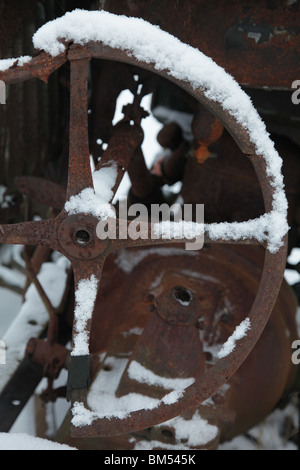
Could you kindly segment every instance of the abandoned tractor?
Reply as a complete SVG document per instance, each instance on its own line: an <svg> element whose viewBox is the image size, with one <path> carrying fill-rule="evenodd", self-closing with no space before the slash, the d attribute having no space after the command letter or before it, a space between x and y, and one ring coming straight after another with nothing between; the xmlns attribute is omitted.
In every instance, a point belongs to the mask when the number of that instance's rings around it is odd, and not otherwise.
<svg viewBox="0 0 300 470"><path fill-rule="evenodd" d="M1 45L0 79L5 85L5 101L0 108L2 185L6 188L1 209L0 243L22 247L20 260L26 275L21 311L2 338L6 348L6 366L0 368L0 431L8 433L42 380L46 385L38 397L37 429L42 436L43 408L63 400L66 410L50 439L82 449L218 449L221 444L245 433L279 407L283 408L298 391L297 364L292 359L292 346L298 338L296 292L283 278L292 249L299 247L300 204L299 109L291 100L291 85L300 75L297 59L300 41L298 2L224 2L135 0L107 0L86 10L67 8L64 15L40 2L39 28L27 28L37 17L37 2L30 2L30 8L18 22L15 37L31 33L33 51L13 38ZM150 118L160 125L151 147L160 149L149 164L144 154ZM20 6L18 1L6 5L2 2L3 34ZM132 96L116 121L116 109L125 90ZM125 177L130 181L125 200L119 194ZM158 217L153 220L153 209L158 210ZM167 221L160 215L167 209ZM151 97L149 109L144 104Z"/></svg>

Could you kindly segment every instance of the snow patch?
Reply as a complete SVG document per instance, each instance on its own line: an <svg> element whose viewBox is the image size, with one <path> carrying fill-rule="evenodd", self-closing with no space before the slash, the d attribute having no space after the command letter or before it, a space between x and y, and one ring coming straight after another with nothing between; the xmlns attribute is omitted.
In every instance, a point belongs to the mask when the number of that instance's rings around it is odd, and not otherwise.
<svg viewBox="0 0 300 470"><path fill-rule="evenodd" d="M91 386L88 396L88 405L90 409L86 408L83 403L77 402L73 404L72 411L73 415L72 424L78 426L89 425L95 420L101 418L107 418L109 419L113 417L123 419L129 416L130 412L136 411L140 409L152 409L159 405L159 400L146 396L135 393L130 393L121 397L117 397L116 393L119 383L128 361L124 358L109 357L104 363L105 366L109 366L109 370L101 369Z"/></svg>
<svg viewBox="0 0 300 470"><path fill-rule="evenodd" d="M18 365L24 356L26 345L31 337L38 337L46 326L49 319L49 315L34 284L31 284L26 292L25 299L18 314L2 338L6 346L6 367L1 369L0 380L0 389L2 389L7 381ZM65 263L56 262L56 263L49 262L43 264L37 277L54 308L59 306L63 296L67 279L67 272Z"/></svg>
<svg viewBox="0 0 300 470"><path fill-rule="evenodd" d="M78 450L74 448L67 445L57 443L49 440L31 436L25 433L0 433L0 450Z"/></svg>
<svg viewBox="0 0 300 470"><path fill-rule="evenodd" d="M206 419L202 418L197 410L194 414L191 419L188 420L181 417L177 417L159 425L160 426L169 426L175 429L175 436L177 440L184 440L186 445L189 447L196 447L204 445L215 439L218 435L219 431L218 427L209 423Z"/></svg>
<svg viewBox="0 0 300 470"><path fill-rule="evenodd" d="M218 354L218 359L223 358L227 356L235 349L236 343L239 340L246 336L247 331L251 328L251 323L249 318L247 318L243 321L242 321L240 325L236 327L235 331L233 333L224 344Z"/></svg>
<svg viewBox="0 0 300 470"><path fill-rule="evenodd" d="M72 424L78 427L91 424L95 420L101 418L105 418L109 419L113 418L123 419L129 416L133 411L152 409L157 407L162 403L170 405L176 402L183 394L185 388L193 383L195 379L168 379L157 375L142 366L135 361L132 368L129 366L131 377L147 383L160 385L168 389L174 389L160 400L136 393L131 393L117 398L116 393L119 383L129 360L122 358L108 357L103 365L109 366L109 370L101 369L91 387L88 396L88 405L90 409L86 408L83 403L79 402L74 403L72 410L73 415Z"/></svg>
<svg viewBox="0 0 300 470"><path fill-rule="evenodd" d="M4 59L0 60L0 71L4 71L8 69L14 65L16 62L16 66L22 66L26 63L30 61L33 58L30 56L22 56L18 58L14 58Z"/></svg>
<svg viewBox="0 0 300 470"><path fill-rule="evenodd" d="M0 266L0 279L6 284L11 286L15 286L21 289L23 289L25 285L26 281L26 277L25 274L15 269L14 270L5 266Z"/></svg>
<svg viewBox="0 0 300 470"><path fill-rule="evenodd" d="M180 239L185 238L191 240L197 237L204 236L204 227L205 227L203 223L198 223L191 221L187 221L181 220L177 222L169 221L158 222L153 225L154 235L160 238L167 239Z"/></svg>
<svg viewBox="0 0 300 470"><path fill-rule="evenodd" d="M115 208L109 203L113 196L113 188L116 182L117 174L117 168L115 163L112 161L110 166L104 167L92 173L94 188L86 188L77 195L71 196L69 200L65 204L65 209L69 215L81 213L91 214L103 220L107 219L109 217L116 218Z"/></svg>
<svg viewBox="0 0 300 470"><path fill-rule="evenodd" d="M143 330L143 328L138 327L134 327L127 331L124 331L121 333L123 337L127 337L131 335L136 335L138 336L142 334Z"/></svg>
<svg viewBox="0 0 300 470"><path fill-rule="evenodd" d="M133 250L122 249L118 250L115 260L117 264L125 273L129 273L145 258L152 255L167 256L194 256L194 251L187 251L183 248L175 247L150 247L149 249L145 249Z"/></svg>
<svg viewBox="0 0 300 470"><path fill-rule="evenodd" d="M160 386L167 390L181 390L186 388L192 384L196 380L193 378L166 378L158 375L154 373L150 370L146 368L136 361L132 361L128 369L128 374L130 378L139 382L140 383L146 383L152 385Z"/></svg>
<svg viewBox="0 0 300 470"><path fill-rule="evenodd" d="M98 279L93 275L88 279L83 279L79 281L75 294L75 298L74 325L76 333L74 337L74 343L71 354L73 356L89 355L89 337L86 328L88 321L91 320L98 289Z"/></svg>

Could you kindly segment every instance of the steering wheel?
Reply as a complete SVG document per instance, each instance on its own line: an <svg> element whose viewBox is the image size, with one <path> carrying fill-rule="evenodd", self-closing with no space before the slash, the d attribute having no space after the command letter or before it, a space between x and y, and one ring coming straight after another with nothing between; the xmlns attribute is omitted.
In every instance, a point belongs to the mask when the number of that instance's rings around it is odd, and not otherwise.
<svg viewBox="0 0 300 470"><path fill-rule="evenodd" d="M72 436L102 436L135 432L174 418L190 408L194 408L211 396L230 379L250 353L260 336L270 316L280 288L285 268L287 245L287 208L281 173L281 161L261 121L250 100L231 76L202 53L143 20L115 16L102 11L86 12L76 10L53 22L44 25L34 36L36 48L45 49L29 61L0 72L0 79L7 84L38 77L44 80L67 60L70 64L70 120L68 177L65 206L54 219L19 223L1 226L0 241L7 244L45 245L61 253L69 259L73 268L75 283L75 304L71 359L69 367L68 392L73 407ZM259 244L265 247L265 260L260 286L247 320L248 330L240 337L237 348L216 362L214 366L198 377L180 393L163 397L155 408L147 410L143 409L119 415L101 416L87 408L87 397L90 371L89 342L94 304L105 260L110 253L120 248L155 244L182 243L187 239L152 238L150 231L148 239L98 239L97 227L100 220L105 222L108 216L115 217L111 204L122 177L135 153L139 151L143 138L140 127L126 122L118 127L93 174L91 170L88 137L88 69L91 58L119 61L147 70L168 79L187 92L219 119L237 143L241 150L252 163L261 186L265 207L265 214L257 219L246 222L203 225L205 243ZM103 174L114 175L107 194L106 180L96 178ZM97 213L97 203L106 200L102 213ZM83 24L87 24L92 33L82 32ZM116 219L117 228L122 223Z"/></svg>

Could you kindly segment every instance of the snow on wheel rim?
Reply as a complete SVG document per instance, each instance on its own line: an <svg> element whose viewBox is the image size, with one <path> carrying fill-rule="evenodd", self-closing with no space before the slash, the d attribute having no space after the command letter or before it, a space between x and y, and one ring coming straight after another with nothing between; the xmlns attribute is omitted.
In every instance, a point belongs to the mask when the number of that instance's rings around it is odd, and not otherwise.
<svg viewBox="0 0 300 470"><path fill-rule="evenodd" d="M267 247L273 254L282 246L284 237L288 231L287 216L287 202L284 190L283 177L281 172L282 160L275 149L264 124L254 107L250 99L234 79L211 59L198 50L186 44L182 43L179 39L141 19L115 15L104 11L88 11L76 9L55 20L49 22L40 28L33 36L33 43L36 49L44 50L52 56L56 56L65 50L65 45L62 40L71 41L77 44L84 45L91 41L100 42L110 47L121 50L140 61L153 64L157 71L166 72L169 76L189 83L195 90L200 89L209 101L217 103L246 130L257 154L262 156L266 164L266 173L273 189L272 210L256 219L238 223L220 223L206 225L205 230L213 240L219 238L237 240L247 238L254 238L261 242L267 241Z"/></svg>
<svg viewBox="0 0 300 470"><path fill-rule="evenodd" d="M193 91L200 90L206 100L219 106L245 130L256 154L262 156L266 166L265 170L272 190L272 201L270 210L259 217L245 222L229 222L206 224L204 228L212 240L220 239L237 241L247 238L255 239L262 243L266 242L268 251L276 253L283 244L283 239L289 229L287 221L287 201L284 190L283 176L281 172L282 160L278 154L262 120L253 106L250 98L241 88L234 78L212 60L197 49L183 43L172 35L141 19L116 15L103 11L88 11L77 9L42 26L32 37L35 49L44 51L54 58L66 50L65 41L80 45L86 45L91 42L100 42L106 46L126 52L128 56L147 64L152 64L157 71L173 79L188 83ZM0 70L8 71L14 60L14 66L20 68L30 62L30 57L0 60ZM232 130L225 125L232 135Z"/></svg>

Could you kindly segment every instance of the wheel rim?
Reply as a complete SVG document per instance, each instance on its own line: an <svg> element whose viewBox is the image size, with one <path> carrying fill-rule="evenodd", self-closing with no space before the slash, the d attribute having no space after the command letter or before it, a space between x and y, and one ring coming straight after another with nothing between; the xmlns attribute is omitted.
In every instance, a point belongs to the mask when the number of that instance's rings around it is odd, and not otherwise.
<svg viewBox="0 0 300 470"><path fill-rule="evenodd" d="M195 88L188 82L176 78L166 71L156 69L155 64L142 61L120 49L114 49L100 42L89 42L84 45L73 44L69 48L67 57L71 64L71 107L69 175L66 199L79 194L83 189L94 187L88 157L87 96L87 69L90 58L107 59L125 62L145 69L167 78L189 93L208 109L222 122L241 149L250 159L260 183L267 213L274 211L276 189L271 177L267 175L267 162L261 155L257 155L255 146L251 140L247 129L229 112L224 109L220 103L208 99L204 92ZM231 377L244 361L258 340L270 316L279 291L285 267L287 244L287 234L282 240L282 246L275 252L271 252L267 246L261 284L249 315L251 327L246 336L240 339L238 346L229 356L219 360L210 370L200 377L196 377L194 383L185 389L181 396L177 396L176 401L169 400L164 397L155 409L134 411L123 419L112 416L101 418L90 412L91 425L73 425L72 435L81 436L121 434L140 430L168 420L180 414L188 408L194 408L216 392ZM64 209L55 220L38 223L17 224L10 226L3 226L3 232L0 240L5 243L45 244L67 256L71 261L75 277L76 294L79 290L81 281L90 281L95 278L98 287L105 258L111 250L123 246L116 242L105 252L97 247L93 256L68 251L61 242L62 225L68 225L68 217ZM62 63L62 57L51 59L48 65L47 56L43 53L31 61L35 64L26 64L23 69L4 72L0 75L7 83L30 78L34 75L44 78ZM83 379L76 382L76 387L71 386L72 401L76 403L75 418L81 415L87 399L87 378L84 374ZM92 317L92 310L80 333L89 337ZM73 369L83 359L88 353L73 355ZM73 348L79 333L75 314L73 333ZM206 242L229 242L222 238L212 239L208 233ZM137 139L128 153L129 157L139 144ZM251 240L240 240L240 243L251 243ZM152 244L153 240L149 239L145 244ZM85 223L85 214L81 214ZM46 62L46 70L42 68ZM237 240L229 240L230 244Z"/></svg>

